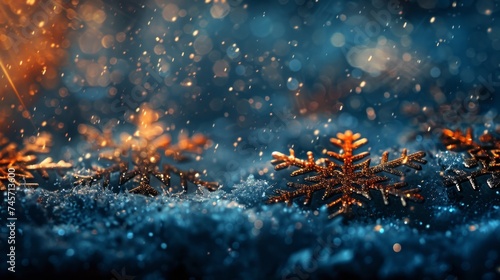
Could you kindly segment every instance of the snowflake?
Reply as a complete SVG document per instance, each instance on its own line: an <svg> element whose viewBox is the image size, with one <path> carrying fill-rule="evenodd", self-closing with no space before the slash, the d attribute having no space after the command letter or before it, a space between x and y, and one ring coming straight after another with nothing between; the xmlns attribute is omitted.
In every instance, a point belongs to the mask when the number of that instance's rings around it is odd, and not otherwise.
<svg viewBox="0 0 500 280"><path fill-rule="evenodd" d="M42 162L37 162L37 153L48 153L52 142L51 137L48 133L42 133L37 136L30 137L24 141L22 149L15 143L11 142L2 134L0 134L0 190L7 190L7 185L13 183L17 186L24 186L34 188L38 187L38 183L34 182L26 182L26 179L34 179L34 171L39 172L43 178L48 179L48 170L55 170L61 171L72 167L72 165L64 161L54 162L51 157L46 157ZM14 174L14 177L9 177L9 174ZM12 182L10 178L15 178Z"/></svg>
<svg viewBox="0 0 500 280"><path fill-rule="evenodd" d="M467 151L470 157L465 159L463 164L467 168L479 168L470 172L458 169L450 169L456 175L444 175L444 182L446 186L455 185L458 191L461 191L461 184L468 181L474 190L479 189L475 178L490 174L491 176L487 181L489 188L496 188L500 186L500 140L489 133L485 133L479 137L480 143L475 142L473 138L473 132L470 127L464 134L458 129L454 131L447 129L443 129L442 141L448 150L457 151Z"/></svg>
<svg viewBox="0 0 500 280"><path fill-rule="evenodd" d="M370 190L380 191L384 202L387 206L390 195L400 198L402 205L406 206L406 199L417 201L423 201L418 188L402 190L407 184L403 181L405 173L395 168L404 165L417 170L421 170L421 164L426 164L425 153L421 151L408 155L407 150L403 150L400 157L389 161L387 151L383 153L380 164L370 167L371 160L367 159L359 163L355 163L370 155L368 151L357 154L352 152L368 142L366 138L360 139L361 135L348 130L344 133L338 133L336 138L330 138L331 143L342 149L340 153L326 151L327 155L336 160L341 161L341 165L328 158L322 158L315 160L312 151L307 152L307 159L303 160L295 157L294 149L290 149L290 155L286 155L279 152L273 152L273 162L277 171L292 166L300 168L292 172L291 177L313 172L313 176L307 177L303 180L311 184L302 184L289 182L287 186L295 189L291 191L277 190L277 195L268 198L269 203L285 202L290 206L295 198L305 196L304 204L309 204L314 193L324 189L323 200L333 197L336 199L327 204L328 208L339 208L336 212L330 215L330 218L341 214L349 213L353 205L363 206L363 202L355 196L359 195L371 200ZM384 172L389 173L400 177L400 182L385 184L390 178L376 174Z"/></svg>
<svg viewBox="0 0 500 280"><path fill-rule="evenodd" d="M162 189L167 193L172 193L171 180L172 174L179 176L182 192L187 192L188 182L205 187L211 191L217 190L219 186L217 182L208 182L200 179L200 173L193 170L183 171L170 164L163 164L160 170L160 165L162 154L177 161L184 161L190 158L185 154L201 154L205 147L209 145L209 140L199 133L189 138L185 133L180 133L177 144L173 144L169 134L164 133L164 124L158 121L160 115L145 104L137 109L138 115L132 115L129 120L136 124L137 129L133 135L122 133L119 142L115 142L112 130L118 122L109 122L102 131L94 127L86 125L80 125L78 130L99 153L99 159L109 160L111 164L108 168L93 167L93 175L75 175L76 179L75 185L84 184L91 184L99 180L103 180L103 188L109 187L111 174L119 172L119 185L122 185L134 178L139 185L128 191L132 193L137 193L145 195L155 196L160 193L151 185L151 178L154 177L162 183Z"/></svg>

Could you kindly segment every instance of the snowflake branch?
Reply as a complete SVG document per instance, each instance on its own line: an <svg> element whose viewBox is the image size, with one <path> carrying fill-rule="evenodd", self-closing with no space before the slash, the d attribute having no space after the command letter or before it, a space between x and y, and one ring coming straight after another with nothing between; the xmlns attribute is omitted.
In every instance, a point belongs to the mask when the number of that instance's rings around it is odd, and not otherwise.
<svg viewBox="0 0 500 280"><path fill-rule="evenodd" d="M37 171L44 179L48 179L49 176L48 171L53 170L57 170L62 176L62 171L72 167L72 164L64 161L60 161L56 163L49 157L36 164L37 158L36 154L44 153L48 153L52 144L52 140L50 134L42 132L37 136L31 136L24 140L22 148L19 148L17 144L9 142L7 138L0 134L0 146L3 146L0 151L0 190L6 190L5 184L1 182L2 181L9 181L7 170L11 168L15 169L15 174L14 178L22 178L24 182L17 180L13 182L16 186L24 186L32 188L36 188L40 184L25 181L27 179L34 179L33 171Z"/></svg>
<svg viewBox="0 0 500 280"><path fill-rule="evenodd" d="M291 173L291 176L296 176L304 174L311 172L317 172L321 173L327 170L327 168L322 166L318 165L314 159L313 153L311 151L307 152L307 160L302 160L295 157L295 153L293 149L289 149L290 154L288 156L279 152L273 152L272 155L275 159L270 162L275 166L275 170L280 170L288 167L293 166L299 167L299 169ZM319 159L324 161L326 159Z"/></svg>
<svg viewBox="0 0 500 280"><path fill-rule="evenodd" d="M279 190L275 190L276 196L272 196L268 198L267 203L272 203L283 202L287 203L290 207L293 203L293 199L298 197L305 196L304 205L310 204L312 197L313 193L319 190L323 189L323 185L320 183L318 184L308 185L289 182L287 184L288 187L296 189L297 190L291 191Z"/></svg>
<svg viewBox="0 0 500 280"><path fill-rule="evenodd" d="M377 190L381 193L385 205L389 205L389 195L399 197L403 206L406 206L406 199L408 199L419 202L424 200L423 196L419 194L420 189L416 188L405 190L400 189L408 185L404 182L399 182L390 185L386 185L374 184L369 186L370 189Z"/></svg>
<svg viewBox="0 0 500 280"><path fill-rule="evenodd" d="M468 150L474 147L480 146L473 140L473 133L472 128L468 128L464 135L460 129L453 131L449 129L442 129L442 141L448 150L464 150L462 149Z"/></svg>
<svg viewBox="0 0 500 280"><path fill-rule="evenodd" d="M370 172L374 174L378 173L383 171L400 177L404 176L403 172L399 170L395 169L395 168L403 165L407 166L416 170L421 170L422 168L420 164L425 164L428 162L422 158L426 156L425 152L420 151L409 155L407 153L407 149L403 149L400 157L396 159L389 161L388 158L389 154L387 151L382 154L381 161L379 164L370 168Z"/></svg>
<svg viewBox="0 0 500 280"><path fill-rule="evenodd" d="M184 161L188 159L188 157L184 155L185 153L200 154L203 152L205 146L210 142L207 137L201 134L196 134L190 137L185 133L181 133L178 138L177 144L169 146L165 150L165 155L173 158L177 161Z"/></svg>
<svg viewBox="0 0 500 280"><path fill-rule="evenodd" d="M357 205L358 207L362 207L363 206L363 202L353 197L348 194L343 194L342 196L332 202L328 204L327 205L328 208L333 208L339 205L341 205L340 206L337 211L336 211L328 216L328 218L333 218L341 214L346 214L351 212L352 206Z"/></svg>
<svg viewBox="0 0 500 280"><path fill-rule="evenodd" d="M473 189L474 190L478 190L479 186L477 185L476 178L488 174L492 174L494 173L486 169L482 168L483 169L476 170L468 173L462 170L456 169L451 170L458 176L444 175L444 184L447 186L455 185L458 191L461 191L461 184L468 181ZM492 180L492 185L488 181L489 188L497 187Z"/></svg>
<svg viewBox="0 0 500 280"><path fill-rule="evenodd" d="M107 168L93 167L94 174L90 175L82 175L78 174L74 176L76 180L73 184L74 186L81 185L88 185L90 186L103 178L103 188L107 188L109 186L111 174L118 171L122 172L126 172L127 168L124 164L115 164ZM122 179L120 176L120 182Z"/></svg>

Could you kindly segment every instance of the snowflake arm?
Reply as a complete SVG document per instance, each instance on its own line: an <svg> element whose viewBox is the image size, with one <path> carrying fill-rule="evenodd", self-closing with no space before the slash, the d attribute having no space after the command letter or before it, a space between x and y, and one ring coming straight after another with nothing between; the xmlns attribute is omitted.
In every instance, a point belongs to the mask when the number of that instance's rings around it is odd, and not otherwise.
<svg viewBox="0 0 500 280"><path fill-rule="evenodd" d="M327 217L332 218L333 218L339 215L349 213L351 210L352 206L357 205L355 206L361 207L364 205L362 201L351 195L347 194L342 194L340 197L333 201L327 204L327 207L330 208L338 207L338 210L334 212Z"/></svg>
<svg viewBox="0 0 500 280"><path fill-rule="evenodd" d="M464 182L469 182L473 190L478 190L479 188L476 178L492 173L486 169L482 168L483 169L475 170L469 173L465 171L457 169L452 169L453 175L443 175L444 179L444 184L447 186L455 185L455 186L459 192L463 189L461 187ZM496 187L494 184L493 177L487 180L487 182L490 188Z"/></svg>
<svg viewBox="0 0 500 280"><path fill-rule="evenodd" d="M136 167L131 171L123 175L120 179L120 185L139 175L139 185L128 192L146 195L155 196L159 193L150 184L150 174L164 184L162 187L165 192L172 193L172 189L166 189L163 186L169 187L171 186L171 180L172 174L176 174L180 179L180 185L182 188L182 192L187 192L189 182L206 188L211 191L217 190L219 186L217 182L210 182L199 179L200 173L193 170L186 171L180 170L173 166L165 164L162 172L156 171L151 172L143 171Z"/></svg>
<svg viewBox="0 0 500 280"><path fill-rule="evenodd" d="M94 149L118 147L113 138L112 131L112 126L117 122L112 120L108 122L102 130L102 131L92 126L82 124L78 126L78 132L84 137L86 141L92 145Z"/></svg>
<svg viewBox="0 0 500 280"><path fill-rule="evenodd" d="M291 173L291 176L296 176L312 172L317 172L319 173L327 171L327 168L320 165L315 162L313 154L310 150L307 154L307 160L302 160L295 157L295 153L293 149L289 150L290 155L286 155L279 152L273 152L272 155L275 159L270 162L275 166L275 170L279 170L287 168L291 166L299 167L299 169Z"/></svg>
<svg viewBox="0 0 500 280"><path fill-rule="evenodd" d="M275 192L277 195L268 198L268 203L274 203L283 202L287 203L290 207L293 203L293 199L304 196L305 197L304 202L305 205L310 203L312 199L313 194L317 191L324 189L324 186L320 183L315 184L311 185L288 182L287 186L294 189L293 191L277 190Z"/></svg>
<svg viewBox="0 0 500 280"><path fill-rule="evenodd" d="M61 160L57 162L53 162L53 159L50 157L48 157L39 163L26 166L26 169L29 170L38 171L40 174L44 179L48 179L49 175L48 171L53 170L58 171L62 176L62 170L66 170L72 167L72 164Z"/></svg>
<svg viewBox="0 0 500 280"><path fill-rule="evenodd" d="M407 205L407 199L412 200L418 202L424 200L423 196L419 193L421 189L415 188L405 190L401 190L401 188L406 187L408 183L402 182L398 182L390 185L385 185L375 184L368 187L373 190L378 190L381 194L385 205L389 205L389 196L399 197L402 205L405 206Z"/></svg>
<svg viewBox="0 0 500 280"><path fill-rule="evenodd" d="M72 185L91 185L98 181L103 180L103 187L106 188L109 186L111 178L111 174L117 172L123 173L127 171L127 167L123 164L114 164L107 168L93 167L93 175L87 175L75 174L73 175L76 180ZM120 182L122 182L122 177L120 177Z"/></svg>
<svg viewBox="0 0 500 280"><path fill-rule="evenodd" d="M464 135L461 130L458 129L454 131L449 129L443 129L442 134L442 141L448 150L468 150L474 148L478 146L476 142L474 142L473 137L473 133L472 128L468 128Z"/></svg>
<svg viewBox="0 0 500 280"><path fill-rule="evenodd" d="M386 172L400 177L404 175L400 170L394 168L404 165L413 169L417 170L421 170L422 168L420 164L425 164L428 162L424 158L426 153L421 151L408 155L407 153L407 149L403 149L400 157L396 159L390 161L388 160L389 152L386 151L382 154L381 161L378 165L370 168L370 172L374 174L381 172Z"/></svg>
<svg viewBox="0 0 500 280"><path fill-rule="evenodd" d="M165 155L172 158L177 161L184 161L190 158L184 154L202 154L204 149L210 142L207 137L201 134L196 134L190 137L185 133L180 133L179 135L177 144L173 145L166 145L165 151Z"/></svg>

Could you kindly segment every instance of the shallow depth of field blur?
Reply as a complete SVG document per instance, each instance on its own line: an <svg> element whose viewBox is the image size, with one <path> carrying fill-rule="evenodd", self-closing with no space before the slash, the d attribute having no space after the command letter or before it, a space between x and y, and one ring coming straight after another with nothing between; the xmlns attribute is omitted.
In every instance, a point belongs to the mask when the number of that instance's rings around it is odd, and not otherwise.
<svg viewBox="0 0 500 280"><path fill-rule="evenodd" d="M72 163L73 167L46 180L36 173L37 189L20 187L16 193L16 276L53 275L90 275L105 279L236 279L320 279L342 277L369 278L456 278L495 279L500 278L500 189L488 188L486 176L478 178L478 191L465 182L461 191L444 185L442 176L451 168L469 170L462 165L467 154L447 150L441 142L442 129L473 128L475 138L487 131L498 137L500 133L500 2L491 0L383 0L361 1L298 0L136 0L4 0L0 5L0 132L17 145L39 132L49 132L54 140L49 154L40 155ZM293 168L276 171L271 163L273 150L286 154L291 147L299 158L306 159L307 150L322 158L324 149L339 152L328 140L346 129L359 133L369 141L359 151L369 151L372 165L378 163L384 150L396 158L404 147L410 152L425 151L427 163L420 172L403 168L406 183L421 190L424 203L409 202L405 208L392 196L386 206L378 193L361 208L355 207L352 214L328 219L329 212L319 192L306 207L298 198L290 208L284 203L266 204L266 198L290 182L298 182L305 177L289 177ZM104 189L99 181L91 186L74 184L74 174L86 174L92 167L104 164L81 133L84 125L103 130L110 121L118 121L112 130L117 140L122 133L134 133L133 116L145 105L157 112L165 132L176 142L178 135L203 134L211 140L202 154L180 164L168 158L160 159L186 170L197 169L205 181L216 181L222 186L214 193L190 183L187 193L178 196L165 193L155 197L126 193L135 182L118 188L118 176L111 176L111 188ZM12 276L4 260L9 228L0 226L1 275ZM6 195L2 194L1 216L7 216Z"/></svg>

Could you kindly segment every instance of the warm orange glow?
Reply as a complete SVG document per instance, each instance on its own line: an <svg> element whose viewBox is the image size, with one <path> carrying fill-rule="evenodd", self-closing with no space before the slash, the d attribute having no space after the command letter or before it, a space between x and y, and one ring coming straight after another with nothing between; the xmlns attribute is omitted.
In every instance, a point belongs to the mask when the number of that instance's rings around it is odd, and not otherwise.
<svg viewBox="0 0 500 280"><path fill-rule="evenodd" d="M58 85L60 76L57 69L66 58L66 50L70 44L69 40L65 39L65 33L71 25L67 15L69 9L62 7L62 0L33 0L25 1L5 0L0 3L0 57L3 75L0 75L0 96L5 97L10 96L6 92L13 90L25 108L31 97L36 95L40 88L52 89Z"/></svg>

